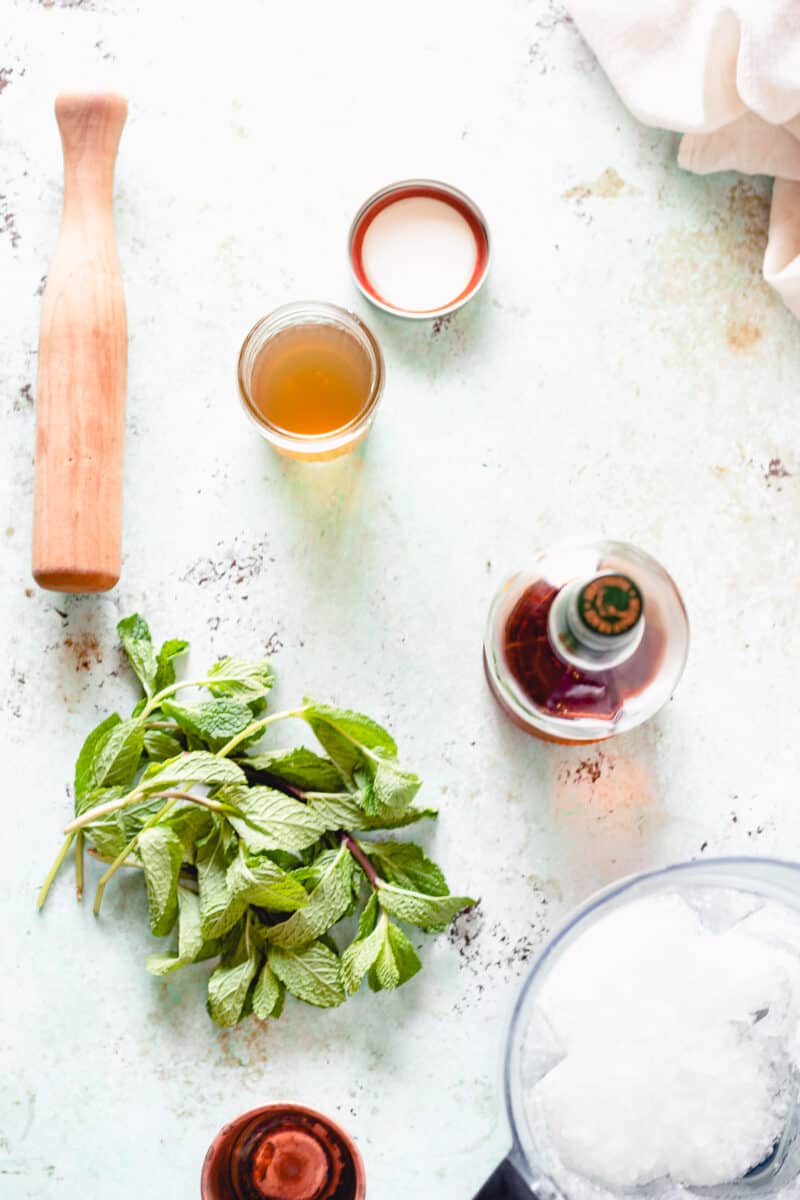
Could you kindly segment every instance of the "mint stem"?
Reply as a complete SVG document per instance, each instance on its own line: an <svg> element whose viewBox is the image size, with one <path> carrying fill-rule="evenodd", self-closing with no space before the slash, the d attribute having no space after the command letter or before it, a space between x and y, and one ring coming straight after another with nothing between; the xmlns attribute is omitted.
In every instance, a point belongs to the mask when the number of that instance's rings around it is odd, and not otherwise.
<svg viewBox="0 0 800 1200"><path fill-rule="evenodd" d="M180 690L191 687L206 687L215 682L225 682L221 679L204 678L196 680L180 680L164 688L149 699L140 715L140 720L144 721L154 711L158 709L163 701Z"/></svg>
<svg viewBox="0 0 800 1200"><path fill-rule="evenodd" d="M86 849L89 857L99 862L110 864L115 861L114 856L103 854L91 846ZM143 870L143 864L133 859L131 859L121 864L122 867L130 868L134 868L138 870Z"/></svg>
<svg viewBox="0 0 800 1200"><path fill-rule="evenodd" d="M192 680L179 680L164 688L149 699L139 716L140 720L146 721L150 714L158 709L164 701L181 690L192 687L202 688L232 682L237 683L238 679L230 680L221 675Z"/></svg>
<svg viewBox="0 0 800 1200"><path fill-rule="evenodd" d="M165 798L182 799L220 813L238 815L238 810L211 799L182 791L166 791L146 794L137 789L127 795L89 810L65 826L65 833L74 833L113 812L153 799Z"/></svg>
<svg viewBox="0 0 800 1200"><path fill-rule="evenodd" d="M47 898L50 889L60 869L68 854L75 836L75 832L71 832L67 837L58 854L38 895L37 902L38 909L42 908Z"/></svg>
<svg viewBox="0 0 800 1200"><path fill-rule="evenodd" d="M252 737L255 733L267 728L272 723L289 718L302 717L310 706L305 706L299 709L288 710L270 715L260 719L247 727L234 737L215 754L218 758L226 758L238 745Z"/></svg>
<svg viewBox="0 0 800 1200"><path fill-rule="evenodd" d="M75 848L76 897L79 902L82 901L84 886L84 834L82 830L77 833Z"/></svg>
<svg viewBox="0 0 800 1200"><path fill-rule="evenodd" d="M342 830L337 833L341 843L345 845L359 864L373 889L377 888L382 881L369 859L349 832ZM249 773L256 781L303 802L307 802L310 793L299 787L288 783L270 772L254 771ZM241 763L247 772L246 760ZM314 794L325 795L325 793L312 793Z"/></svg>
<svg viewBox="0 0 800 1200"><path fill-rule="evenodd" d="M143 794L140 789L135 789L127 795L105 803L83 813L65 826L65 833L72 834L100 818L153 797ZM233 738L215 754L217 758L225 758L243 741L249 738L255 733L275 722L290 718L303 716L309 706L272 714L253 723ZM220 812L232 811L222 806L214 806L214 802L186 793L176 794L176 798L183 798ZM142 720L152 708L153 702L159 697L155 697L141 715ZM177 685L173 685L172 689L166 689L158 696L163 697L164 693L174 691ZM194 681L196 686L200 686L204 681ZM171 793L158 793L159 798Z"/></svg>
<svg viewBox="0 0 800 1200"><path fill-rule="evenodd" d="M246 757L237 761L237 765L241 766L244 771L249 783L268 787L290 797L306 802L308 794L303 789L284 780L279 776L267 771L255 770L248 767L248 761Z"/></svg>
<svg viewBox="0 0 800 1200"><path fill-rule="evenodd" d="M254 770L249 773L255 782L263 784L305 803L311 794L325 795L325 793L312 793L294 785L288 783L279 777L268 772ZM359 864L373 889L377 889L382 881L369 859L349 832L342 830L337 833L341 843L345 845ZM241 763L247 773L246 758Z"/></svg>
<svg viewBox="0 0 800 1200"><path fill-rule="evenodd" d="M377 890L382 881L366 854L351 835L344 831L340 831L339 836L342 843L346 846L361 868L368 880L373 890Z"/></svg>
<svg viewBox="0 0 800 1200"><path fill-rule="evenodd" d="M196 868L184 864L179 875L180 886L197 894L198 890ZM94 860L108 864L114 861L112 856L103 854L89 846L86 853ZM143 864L135 859L129 859L122 863L120 869L124 868L133 869L140 871L144 870Z"/></svg>
<svg viewBox="0 0 800 1200"><path fill-rule="evenodd" d="M87 811L74 819L65 827L65 833L74 835L77 831L99 819L121 809L143 802L149 798L139 790L134 790L125 796L105 803Z"/></svg>
<svg viewBox="0 0 800 1200"><path fill-rule="evenodd" d="M151 794L147 799L160 799L183 800L198 805L216 813L238 816L241 810L210 798L178 790L169 790Z"/></svg>

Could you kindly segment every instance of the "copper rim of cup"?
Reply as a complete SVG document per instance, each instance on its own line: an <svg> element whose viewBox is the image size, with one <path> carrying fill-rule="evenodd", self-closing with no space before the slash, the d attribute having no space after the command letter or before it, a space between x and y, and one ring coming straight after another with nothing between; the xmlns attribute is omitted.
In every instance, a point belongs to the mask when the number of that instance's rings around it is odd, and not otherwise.
<svg viewBox="0 0 800 1200"><path fill-rule="evenodd" d="M485 281L490 266L491 244L488 224L482 210L467 194L452 185L425 177L396 181L376 191L362 204L352 222L348 239L348 256L354 280L361 293L376 307L390 314L414 320L429 320L455 312L475 296ZM396 305L382 297L369 279L363 261L363 245L365 236L373 220L385 209L397 201L417 197L437 199L451 206L461 215L471 229L476 245L475 263L471 277L459 295L447 304L431 309L411 309Z"/></svg>
<svg viewBox="0 0 800 1200"><path fill-rule="evenodd" d="M320 455L340 449L364 434L371 424L383 391L385 379L385 364L380 344L369 326L352 311L327 302L303 301L283 305L261 318L251 327L242 344L237 361L237 387L244 410L257 429L276 449L296 454ZM367 353L371 369L370 388L363 406L349 422L333 430L317 434L295 433L270 421L254 404L251 398L247 370L251 370L262 348L273 337L290 328L319 323L329 324L352 336Z"/></svg>
<svg viewBox="0 0 800 1200"><path fill-rule="evenodd" d="M347 1200L366 1200L366 1176L362 1157L354 1141L340 1125L319 1111L303 1105L288 1103L277 1103L254 1108L243 1113L224 1126L213 1140L206 1154L201 1175L201 1200L223 1200L215 1189L214 1171L218 1169L218 1159L249 1123L259 1118L274 1116L294 1117L317 1122L326 1128L344 1147L352 1162L355 1178L355 1191ZM230 1200L226 1194L224 1200Z"/></svg>

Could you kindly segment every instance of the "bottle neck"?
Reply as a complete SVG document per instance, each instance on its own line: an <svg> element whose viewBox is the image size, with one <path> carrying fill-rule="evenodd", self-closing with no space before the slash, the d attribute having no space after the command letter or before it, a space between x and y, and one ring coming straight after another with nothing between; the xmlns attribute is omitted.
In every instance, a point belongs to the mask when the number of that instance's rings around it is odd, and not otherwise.
<svg viewBox="0 0 800 1200"><path fill-rule="evenodd" d="M579 580L566 584L555 597L548 617L548 637L553 651L568 665L589 671L608 670L621 665L635 653L641 642L645 627L644 604L639 588L625 576L610 571L584 580Z"/></svg>

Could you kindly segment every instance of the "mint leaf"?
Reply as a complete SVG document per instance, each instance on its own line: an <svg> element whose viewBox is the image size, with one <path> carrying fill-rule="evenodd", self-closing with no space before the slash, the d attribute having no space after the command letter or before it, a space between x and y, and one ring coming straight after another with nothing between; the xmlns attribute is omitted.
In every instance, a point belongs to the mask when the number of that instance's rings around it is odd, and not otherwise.
<svg viewBox="0 0 800 1200"><path fill-rule="evenodd" d="M236 808L243 815L229 818L230 822L249 850L255 853L277 850L301 851L314 844L325 831L324 823L303 803L267 787L260 786L249 788L242 785L225 787L217 799Z"/></svg>
<svg viewBox="0 0 800 1200"><path fill-rule="evenodd" d="M164 976L181 967L213 956L219 951L215 941L204 941L201 930L200 909L198 895L180 886L177 893L179 916L179 933L177 955L151 954L146 961L146 969L153 975Z"/></svg>
<svg viewBox="0 0 800 1200"><path fill-rule="evenodd" d="M340 977L340 962L336 954L321 942L317 941L301 948L288 949L275 945L271 946L268 953L268 962L273 972L291 994L307 1003L320 1007L336 1007L344 1001L345 993Z"/></svg>
<svg viewBox="0 0 800 1200"><path fill-rule="evenodd" d="M395 742L385 729L364 715L307 701L312 707L303 715L351 789L359 793L362 806L367 814L372 816L407 807L421 786L418 776L401 768L396 761L397 749Z"/></svg>
<svg viewBox="0 0 800 1200"><path fill-rule="evenodd" d="M189 647L189 642L181 639L171 639L164 642L157 655L157 667L154 687L155 691L159 692L175 683L176 677L174 659L182 655Z"/></svg>
<svg viewBox="0 0 800 1200"><path fill-rule="evenodd" d="M262 852L275 863L286 871L290 871L295 875L301 858L300 854L281 850Z"/></svg>
<svg viewBox="0 0 800 1200"><path fill-rule="evenodd" d="M183 747L180 741L171 735L161 730L145 730L144 737L144 752L150 760L159 762L175 757L183 752Z"/></svg>
<svg viewBox="0 0 800 1200"><path fill-rule="evenodd" d="M216 1023L225 1028L233 1027L241 1018L250 987L258 971L260 959L255 950L248 947L245 935L232 961L222 961L209 978L207 1006L209 1014Z"/></svg>
<svg viewBox="0 0 800 1200"><path fill-rule="evenodd" d="M87 811L89 806L81 806L81 802L87 794L98 786L95 775L95 763L99 749L105 742L112 729L122 723L118 714L113 713L97 725L86 738L80 751L75 766L73 791L75 800L75 811L78 816L83 811Z"/></svg>
<svg viewBox="0 0 800 1200"><path fill-rule="evenodd" d="M389 921L387 914L379 906L377 898L374 893L363 912L356 938L344 952L341 961L341 974L346 991L351 994L357 991L365 975L369 974L370 987L375 991L383 989L392 990L408 980L420 970L421 962L412 944L403 932Z"/></svg>
<svg viewBox="0 0 800 1200"><path fill-rule="evenodd" d="M396 744L387 731L369 718L361 714L320 704L306 698L305 703L311 706L304 716L320 743L324 748L346 782L352 786L356 786L356 772L368 760L376 755L394 757L397 753Z"/></svg>
<svg viewBox="0 0 800 1200"><path fill-rule="evenodd" d="M392 842L364 842L360 847L365 851L380 875L387 881L400 887L434 896L447 896L449 891L448 885L440 868L425 856L420 847L412 843Z"/></svg>
<svg viewBox="0 0 800 1200"><path fill-rule="evenodd" d="M435 820L438 816L438 810L433 808L419 809L412 807L403 810L394 812L390 811L385 811L369 819L369 823L361 826L362 829L379 830L393 830L413 824L420 820L427 819Z"/></svg>
<svg viewBox="0 0 800 1200"><path fill-rule="evenodd" d="M138 613L118 621L117 631L130 663L141 683L149 699L154 693L158 666L156 653L147 622Z"/></svg>
<svg viewBox="0 0 800 1200"><path fill-rule="evenodd" d="M144 731L142 726L137 720L125 720L114 726L110 731L107 738L98 747L94 765L95 786L102 787L119 785L126 786L132 783L138 767L143 748Z"/></svg>
<svg viewBox="0 0 800 1200"><path fill-rule="evenodd" d="M395 741L385 728L358 711L306 701L306 707L273 714L268 723L303 716L320 741L321 749L285 748L247 755L245 745L262 737L272 674L269 662L227 657L214 665L205 679L206 700L181 702L176 696L176 660L189 646L178 638L163 643L156 654L147 623L137 613L119 622L120 639L144 690L128 721L113 713L86 737L75 768L75 805L87 842L110 864L94 902L98 912L107 880L123 865L142 867L153 932L162 936L177 923L177 950L148 958L148 970L159 976L214 955L220 960L210 979L208 1009L226 1028L250 1014L279 1016L287 990L320 1007L337 1005L368 978L372 988L394 988L420 969L415 949L393 918L415 922L423 929L442 929L468 899L450 895L441 871L416 845L369 840L368 831L398 829L437 813L413 806L420 779L399 764ZM364 891L368 897L350 945L340 954L343 919L355 912ZM39 895L40 908L69 848L64 842ZM165 795L174 797L163 816ZM97 808L114 809L98 818Z"/></svg>
<svg viewBox="0 0 800 1200"><path fill-rule="evenodd" d="M92 822L85 831L88 842L97 852L113 861L123 851L130 840L130 836L126 831L123 813L114 812ZM126 794L126 789L121 787L97 789L87 794L82 801L80 810L85 812L99 805L119 799Z"/></svg>
<svg viewBox="0 0 800 1200"><path fill-rule="evenodd" d="M307 807L319 821L325 831L363 829L369 820L355 797L349 793L336 793L318 796L311 793L307 799Z"/></svg>
<svg viewBox="0 0 800 1200"><path fill-rule="evenodd" d="M357 991L364 977L377 958L383 943L388 922L385 913L381 913L378 921L379 908L376 897L373 893L361 916L357 937L343 953L341 960L341 976L346 991L351 994Z"/></svg>
<svg viewBox="0 0 800 1200"><path fill-rule="evenodd" d="M266 936L272 944L284 947L298 947L310 942L329 930L345 913L351 906L353 898L352 891L353 859L344 844L327 864L306 905L283 922L267 927Z"/></svg>
<svg viewBox="0 0 800 1200"><path fill-rule="evenodd" d="M268 962L265 962L260 971L253 993L252 1000L253 1012L259 1019L264 1020L274 1016L278 1016L282 1007L285 989L272 970Z"/></svg>
<svg viewBox="0 0 800 1200"><path fill-rule="evenodd" d="M308 896L302 883L282 869L265 855L249 855L240 844L238 854L227 869L227 887L231 896L270 911L283 912L293 912L308 905Z"/></svg>
<svg viewBox="0 0 800 1200"><path fill-rule="evenodd" d="M195 962L204 955L209 946L202 935L199 896L185 888L178 888L179 921L179 932L178 955L180 959L186 962Z"/></svg>
<svg viewBox="0 0 800 1200"><path fill-rule="evenodd" d="M307 797L307 804L309 808L325 826L326 831L337 830L359 831L393 829L409 825L426 818L434 819L439 815L435 809L416 809L412 807L402 811L392 812L383 812L378 815L369 815L365 813L356 796L348 793L320 795L309 793Z"/></svg>
<svg viewBox="0 0 800 1200"><path fill-rule="evenodd" d="M367 810L378 814L407 807L413 800L421 786L421 780L416 774L403 770L395 762L377 762L372 782L370 797L371 803Z"/></svg>
<svg viewBox="0 0 800 1200"><path fill-rule="evenodd" d="M307 890L311 891L317 887L322 878L328 871L339 854L339 848L329 849L322 844L323 848L310 851L304 856L307 860L307 865L294 871L295 878L301 879Z"/></svg>
<svg viewBox="0 0 800 1200"><path fill-rule="evenodd" d="M142 725L134 719L122 721L112 717L95 729L84 744L76 766L75 812L78 816L92 807L87 802L89 793L101 788L116 786L126 787L132 783L139 765L143 748L144 731Z"/></svg>
<svg viewBox="0 0 800 1200"><path fill-rule="evenodd" d="M193 865L197 845L210 834L214 825L214 818L208 810L197 806L187 804L167 816L163 823L171 829L181 841L183 852L183 862Z"/></svg>
<svg viewBox="0 0 800 1200"><path fill-rule="evenodd" d="M266 772L279 777L289 783L304 790L321 792L338 791L342 788L342 778L335 766L330 760L316 754L303 746L288 750L274 750L243 759L241 764L250 772Z"/></svg>
<svg viewBox="0 0 800 1200"><path fill-rule="evenodd" d="M412 978L421 968L421 962L411 942L398 927L387 920L384 937L378 953L369 971L369 982L372 990L392 990Z"/></svg>
<svg viewBox="0 0 800 1200"><path fill-rule="evenodd" d="M157 936L167 935L173 927L178 914L177 897L177 885L183 857L183 846L177 835L165 825L156 825L141 832L138 841L138 852L144 868L152 933Z"/></svg>
<svg viewBox="0 0 800 1200"><path fill-rule="evenodd" d="M184 963L179 956L168 955L158 953L154 953L147 956L145 963L146 970L151 974L158 977L163 977L169 974L173 971L185 965L189 965L188 963Z"/></svg>
<svg viewBox="0 0 800 1200"><path fill-rule="evenodd" d="M380 909L376 894L372 892L360 915L357 929L356 940L362 940L369 936L375 927L380 913Z"/></svg>
<svg viewBox="0 0 800 1200"><path fill-rule="evenodd" d="M397 757L397 746L391 735L375 721L363 714L327 705L319 704L306 696L304 703L311 706L310 711L304 715L317 735L317 725L321 728L324 735L328 736L327 730L331 730L353 746L366 748L379 751L382 756Z"/></svg>
<svg viewBox="0 0 800 1200"><path fill-rule="evenodd" d="M446 895L433 896L424 894L414 890L398 887L392 884L381 884L378 889L378 899L381 906L393 915L428 932L441 932L448 928L456 914L464 909L473 905L475 901L469 897Z"/></svg>
<svg viewBox="0 0 800 1200"><path fill-rule="evenodd" d="M192 705L184 705L166 699L161 706L163 712L178 723L183 730L206 743L215 751L222 748L226 743L253 723L253 716L250 708L245 704L230 697L221 698Z"/></svg>
<svg viewBox="0 0 800 1200"><path fill-rule="evenodd" d="M201 784L212 786L243 782L244 778L242 770L233 762L204 751L197 751L183 754L160 764L154 764L147 768L139 783L139 790L150 792L178 785Z"/></svg>
<svg viewBox="0 0 800 1200"><path fill-rule="evenodd" d="M264 696L273 685L273 673L269 660L253 661L230 657L218 661L208 672L209 688L214 696L229 696L248 703Z"/></svg>
<svg viewBox="0 0 800 1200"><path fill-rule="evenodd" d="M206 939L221 937L232 929L240 919L247 906L247 901L240 896L232 896L227 883L228 854L225 843L225 836L221 826L217 825L211 834L197 846L196 859L202 936Z"/></svg>

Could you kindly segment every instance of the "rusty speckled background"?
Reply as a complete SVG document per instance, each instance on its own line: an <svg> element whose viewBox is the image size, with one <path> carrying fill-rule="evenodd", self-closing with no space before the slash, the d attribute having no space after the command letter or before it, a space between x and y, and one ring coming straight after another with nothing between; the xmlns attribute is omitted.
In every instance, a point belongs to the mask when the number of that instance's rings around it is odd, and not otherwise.
<svg viewBox="0 0 800 1200"><path fill-rule="evenodd" d="M196 1196L203 1151L221 1123L245 1108L285 1097L325 1109L358 1138L375 1200L467 1200L506 1145L498 1065L508 1009L533 954L568 906L622 873L680 858L731 852L800 853L798 595L800 330L759 277L768 217L769 181L685 176L676 166L674 137L640 127L624 111L561 7L543 0L322 3L3 0L0 16L0 316L3 823L0 1003L0 1195L6 1200ZM102 712L132 702L113 627L131 609L148 614L157 635L190 636L195 666L226 651L273 654L281 703L309 693L360 708L389 723L442 817L424 836L456 888L481 896L480 908L445 937L425 940L423 974L398 994L359 997L329 1014L290 1004L279 1024L221 1032L205 1017L202 965L165 982L146 975L145 903L139 879L116 879L99 922L62 877L42 918L33 905L71 804L67 784L81 738ZM64 598L35 591L28 574L38 308L60 206L60 155L51 102L59 84L110 79L131 99L118 167L117 214L131 335L123 582L105 598ZM649 726L602 749L574 750L530 741L499 718L481 678L480 640L491 593L540 544L583 530L633 540L665 561L683 588L694 630L690 666L674 701ZM311 297L352 305L382 338L389 373L384 402L364 455L325 468L277 461L239 414L233 384L237 346L254 320L281 302ZM407 325L370 310L351 285L344 251L349 220L364 197L392 178L437 175L474 194L495 235L492 273L481 297L449 320Z"/></svg>

